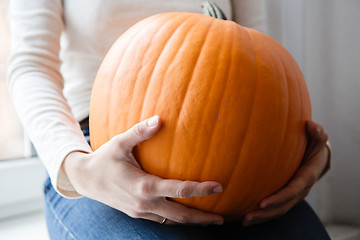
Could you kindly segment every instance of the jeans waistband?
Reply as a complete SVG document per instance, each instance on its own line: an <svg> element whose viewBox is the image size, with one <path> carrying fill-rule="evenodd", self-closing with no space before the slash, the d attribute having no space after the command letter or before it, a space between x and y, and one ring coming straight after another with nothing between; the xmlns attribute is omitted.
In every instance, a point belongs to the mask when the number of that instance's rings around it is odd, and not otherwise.
<svg viewBox="0 0 360 240"><path fill-rule="evenodd" d="M88 130L89 126L89 117L86 117L86 118L79 122L81 129L86 129L87 128Z"/></svg>
<svg viewBox="0 0 360 240"><path fill-rule="evenodd" d="M88 117L83 120L79 122L82 132L86 139L89 144L90 144L89 128L89 117Z"/></svg>

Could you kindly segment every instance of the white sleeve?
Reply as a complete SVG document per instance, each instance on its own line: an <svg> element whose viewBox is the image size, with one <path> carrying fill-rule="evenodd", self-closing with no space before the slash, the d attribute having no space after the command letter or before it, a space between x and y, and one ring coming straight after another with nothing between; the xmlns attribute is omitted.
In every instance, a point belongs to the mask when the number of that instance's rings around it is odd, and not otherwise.
<svg viewBox="0 0 360 240"><path fill-rule="evenodd" d="M8 80L10 92L17 112L27 132L48 172L54 186L58 192L67 197L79 197L69 180L61 169L62 162L69 153L75 151L92 152L81 131L79 125L73 117L70 109L63 95L63 80L59 70L60 66L59 54L60 46L60 36L64 28L63 13L61 0L11 0L9 8L9 15L11 39L11 47L8 70Z"/></svg>

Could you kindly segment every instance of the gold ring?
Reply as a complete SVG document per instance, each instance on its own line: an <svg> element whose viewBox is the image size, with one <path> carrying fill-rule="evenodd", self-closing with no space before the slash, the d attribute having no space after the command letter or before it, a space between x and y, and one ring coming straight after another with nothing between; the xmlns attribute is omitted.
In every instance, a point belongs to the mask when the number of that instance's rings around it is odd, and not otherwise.
<svg viewBox="0 0 360 240"><path fill-rule="evenodd" d="M164 224L167 220L167 218L164 218L160 224Z"/></svg>

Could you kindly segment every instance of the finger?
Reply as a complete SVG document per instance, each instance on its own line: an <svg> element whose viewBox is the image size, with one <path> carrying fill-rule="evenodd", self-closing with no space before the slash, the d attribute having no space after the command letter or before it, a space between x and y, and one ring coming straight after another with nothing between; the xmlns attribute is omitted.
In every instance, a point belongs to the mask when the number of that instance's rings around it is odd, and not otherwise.
<svg viewBox="0 0 360 240"><path fill-rule="evenodd" d="M213 194L222 192L222 187L220 183L212 181L199 182L193 181L185 181L169 179L163 179L159 177L152 175L148 174L139 180L137 187L137 192L140 196L145 197L160 197L181 198L196 197L203 196L207 196Z"/></svg>
<svg viewBox="0 0 360 240"><path fill-rule="evenodd" d="M176 224L175 222L164 217L153 213L135 213L137 214L128 215L134 218L139 218L148 220L156 222L160 224L172 225Z"/></svg>
<svg viewBox="0 0 360 240"><path fill-rule="evenodd" d="M268 197L261 201L260 206L262 209L276 206L288 203L288 202L299 199L303 197L305 197L309 187L305 183L304 181L299 178L294 178L286 187L282 189L278 192Z"/></svg>
<svg viewBox="0 0 360 240"><path fill-rule="evenodd" d="M156 222L161 223L164 221L164 217L158 215L153 213L143 212L136 212L138 213L129 214L130 217L135 218L139 218L148 220Z"/></svg>
<svg viewBox="0 0 360 240"><path fill-rule="evenodd" d="M219 183L211 181L200 182L192 181L183 181L167 179L163 179L158 182L159 183L155 189L154 193L160 196L164 196L174 198L183 198L194 197L207 196L213 194L222 192L222 187Z"/></svg>
<svg viewBox="0 0 360 240"><path fill-rule="evenodd" d="M156 222L160 224L172 225L179 224L165 217L152 213L135 213L137 214L129 215L130 216L134 218L140 218Z"/></svg>
<svg viewBox="0 0 360 240"><path fill-rule="evenodd" d="M297 201L293 200L293 201L277 206L259 210L250 213L245 216L242 223L245 227L266 222L280 217L284 215L295 205Z"/></svg>
<svg viewBox="0 0 360 240"><path fill-rule="evenodd" d="M314 148L319 145L320 148L325 144L328 138L328 136L323 127L319 124L313 121L308 121L306 125L306 129L310 139L309 140L309 146L310 148Z"/></svg>
<svg viewBox="0 0 360 240"><path fill-rule="evenodd" d="M145 140L146 140L153 136L160 128L161 124L160 117L156 115L135 125L131 128L125 132L117 136L120 139L121 145L128 149L132 150L132 148Z"/></svg>
<svg viewBox="0 0 360 240"><path fill-rule="evenodd" d="M306 126L307 132L309 136L314 138L321 139L325 140L327 136L326 132L324 130L323 126L315 121L309 120L308 122L307 120Z"/></svg>
<svg viewBox="0 0 360 240"><path fill-rule="evenodd" d="M191 208L187 207L184 205L172 201L166 200L165 198L157 202L157 206L154 207L154 213L165 217L171 221L182 224L195 224L208 225L213 224L218 225L222 225L224 221L223 217L219 215L205 212Z"/></svg>

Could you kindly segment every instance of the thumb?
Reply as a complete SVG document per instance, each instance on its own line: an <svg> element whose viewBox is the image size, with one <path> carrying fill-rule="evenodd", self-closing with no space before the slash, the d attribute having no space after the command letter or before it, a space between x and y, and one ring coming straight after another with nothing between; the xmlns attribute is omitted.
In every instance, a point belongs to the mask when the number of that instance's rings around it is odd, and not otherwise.
<svg viewBox="0 0 360 240"><path fill-rule="evenodd" d="M154 116L139 123L138 123L128 130L120 135L119 137L121 138L122 144L126 149L131 149L140 143L150 138L160 129L161 125L160 117L156 115Z"/></svg>
<svg viewBox="0 0 360 240"><path fill-rule="evenodd" d="M311 120L307 122L306 127L307 132L309 139L309 140L306 153L304 157L310 157L313 155L317 154L325 145L328 138L328 136L324 129L323 129L322 125Z"/></svg>

